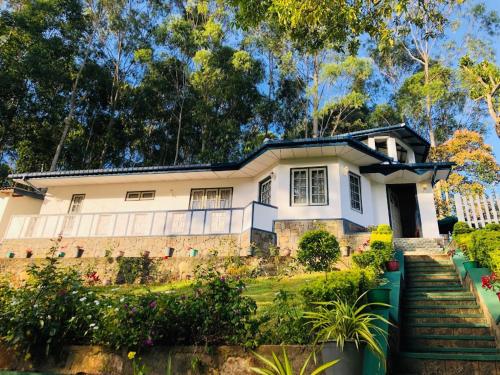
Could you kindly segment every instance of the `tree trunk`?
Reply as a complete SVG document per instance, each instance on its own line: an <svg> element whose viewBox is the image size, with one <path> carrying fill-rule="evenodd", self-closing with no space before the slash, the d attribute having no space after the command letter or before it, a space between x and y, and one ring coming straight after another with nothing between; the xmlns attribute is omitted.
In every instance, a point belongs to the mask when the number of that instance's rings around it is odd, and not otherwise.
<svg viewBox="0 0 500 375"><path fill-rule="evenodd" d="M436 146L435 138L432 121L431 114L431 100L430 95L428 92L426 95L426 118L428 129L431 148ZM424 69L425 85L427 89L430 82L429 67L429 59L427 55L424 58Z"/></svg>
<svg viewBox="0 0 500 375"><path fill-rule="evenodd" d="M315 53L313 61L313 93L312 91L313 99L313 124L312 137L317 139L318 135L318 120L319 98L319 72L318 55Z"/></svg>
<svg viewBox="0 0 500 375"><path fill-rule="evenodd" d="M174 161L174 165L177 165L179 152L180 143L180 139L182 122L183 108L183 104L181 104L181 105L178 118L178 127L177 131L176 148Z"/></svg>
<svg viewBox="0 0 500 375"><path fill-rule="evenodd" d="M497 135L500 139L500 115L497 114L494 107L492 95L487 95L486 98L487 105L488 109L488 111L495 124L495 130Z"/></svg>
<svg viewBox="0 0 500 375"><path fill-rule="evenodd" d="M64 127L58 144L53 158L51 163L50 172L55 171L68 133L73 120L74 114L76 107L76 95L80 78L88 58L90 52L90 48L88 48L85 53L82 63L78 71L72 86L72 90L70 100L70 107L68 115L64 118Z"/></svg>

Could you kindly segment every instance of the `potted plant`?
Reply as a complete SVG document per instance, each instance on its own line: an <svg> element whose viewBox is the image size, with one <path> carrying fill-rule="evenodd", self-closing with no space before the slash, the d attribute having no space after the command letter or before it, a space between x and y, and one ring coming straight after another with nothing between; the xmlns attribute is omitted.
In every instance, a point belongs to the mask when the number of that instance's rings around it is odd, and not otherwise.
<svg viewBox="0 0 500 375"><path fill-rule="evenodd" d="M497 296L500 302L500 278L498 278L494 272L489 275L482 276L481 279L482 283L482 287L485 289L491 290L496 293Z"/></svg>
<svg viewBox="0 0 500 375"><path fill-rule="evenodd" d="M14 258L15 254L13 251L9 251L9 253L8 251L6 255L7 257L8 258Z"/></svg>
<svg viewBox="0 0 500 375"><path fill-rule="evenodd" d="M344 239L341 239L339 243L341 254L342 257L346 257L350 255L350 247L349 242L347 239L343 238Z"/></svg>
<svg viewBox="0 0 500 375"><path fill-rule="evenodd" d="M63 258L65 256L65 252L61 251L57 254L58 257Z"/></svg>
<svg viewBox="0 0 500 375"><path fill-rule="evenodd" d="M341 299L328 302L318 303L318 310L304 313L304 317L308 319L316 336L314 344L320 344L323 362L328 362L337 359L341 359L332 372L326 371L325 374L346 375L361 375L363 371L363 360L365 347L372 351L385 364L385 356L376 335L380 335L387 340L387 332L376 325L377 321L392 325L387 319L371 311L375 307L389 307L385 304L376 303L361 304L365 292L353 303Z"/></svg>
<svg viewBox="0 0 500 375"><path fill-rule="evenodd" d="M368 303L380 303L388 305L390 304L390 295L391 289L387 285L389 280L382 278L384 279L377 279L371 289L369 289L366 293Z"/></svg>
<svg viewBox="0 0 500 375"><path fill-rule="evenodd" d="M386 262L386 267L387 271L392 272L399 271L400 266L399 261L396 260L396 259L392 259Z"/></svg>
<svg viewBox="0 0 500 375"><path fill-rule="evenodd" d="M172 247L167 247L165 252L167 257L173 257L174 252L174 248Z"/></svg>
<svg viewBox="0 0 500 375"><path fill-rule="evenodd" d="M194 257L198 255L198 250L193 248L190 248L189 255L190 257Z"/></svg>
<svg viewBox="0 0 500 375"><path fill-rule="evenodd" d="M246 253L247 256L253 256L255 252L255 250L253 246L251 246L247 248Z"/></svg>
<svg viewBox="0 0 500 375"><path fill-rule="evenodd" d="M82 257L84 252L84 248L81 246L77 245L77 252L76 256L77 258L81 258Z"/></svg>
<svg viewBox="0 0 500 375"><path fill-rule="evenodd" d="M26 252L26 258L31 258L33 256L33 252L32 249L27 249Z"/></svg>

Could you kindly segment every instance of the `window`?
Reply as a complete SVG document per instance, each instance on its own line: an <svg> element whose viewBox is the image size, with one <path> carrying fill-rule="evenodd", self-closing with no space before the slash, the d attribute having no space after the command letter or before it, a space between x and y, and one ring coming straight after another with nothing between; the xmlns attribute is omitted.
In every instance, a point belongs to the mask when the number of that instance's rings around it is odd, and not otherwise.
<svg viewBox="0 0 500 375"><path fill-rule="evenodd" d="M81 212L82 204L85 197L85 194L74 194L72 197L70 205L68 211L69 214L76 214Z"/></svg>
<svg viewBox="0 0 500 375"><path fill-rule="evenodd" d="M407 155L408 153L406 149L398 143L396 143L397 156L398 162L402 163L406 163L407 161Z"/></svg>
<svg viewBox="0 0 500 375"><path fill-rule="evenodd" d="M376 139L375 142L375 150L386 155L388 155L388 152L387 139Z"/></svg>
<svg viewBox="0 0 500 375"><path fill-rule="evenodd" d="M127 192L126 196L126 200L129 201L151 200L154 200L155 196L155 191L130 191L132 192Z"/></svg>
<svg viewBox="0 0 500 375"><path fill-rule="evenodd" d="M350 172L349 175L350 192L351 208L352 209L361 213L362 211L361 187L361 183L360 176Z"/></svg>
<svg viewBox="0 0 500 375"><path fill-rule="evenodd" d="M194 210L197 209L207 209L226 208L230 208L232 205L232 188L210 188L206 189L191 189L190 203L189 207Z"/></svg>
<svg viewBox="0 0 500 375"><path fill-rule="evenodd" d="M327 205L327 171L326 167L315 167L311 168L291 169L291 206L310 205Z"/></svg>
<svg viewBox="0 0 500 375"><path fill-rule="evenodd" d="M271 177L268 177L259 183L259 202L269 205L271 204Z"/></svg>

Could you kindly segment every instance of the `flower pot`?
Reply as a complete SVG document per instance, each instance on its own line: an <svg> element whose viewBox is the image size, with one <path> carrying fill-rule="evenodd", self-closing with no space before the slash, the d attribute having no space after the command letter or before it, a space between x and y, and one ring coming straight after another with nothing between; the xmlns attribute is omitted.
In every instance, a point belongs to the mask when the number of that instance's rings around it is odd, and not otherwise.
<svg viewBox="0 0 500 375"><path fill-rule="evenodd" d="M322 357L322 363L326 363L334 360L341 359L335 366L331 367L324 372L325 375L361 375L363 372L363 363L365 343L361 343L359 349L358 349L353 341L346 341L344 345L343 351L337 346L336 342L327 342L323 343L321 351Z"/></svg>
<svg viewBox="0 0 500 375"><path fill-rule="evenodd" d="M389 288L377 287L379 288L370 289L367 293L367 299L369 303L379 303L390 304L390 293L391 289Z"/></svg>
<svg viewBox="0 0 500 375"><path fill-rule="evenodd" d="M7 255L6 253L7 258L14 258L15 255L14 252L10 251L8 253L7 251Z"/></svg>
<svg viewBox="0 0 500 375"><path fill-rule="evenodd" d="M391 272L398 271L399 271L400 266L399 261L395 260L391 260L387 262L386 263L386 267L387 271Z"/></svg>
<svg viewBox="0 0 500 375"><path fill-rule="evenodd" d="M249 256L253 256L254 254L254 248L252 247L248 248L246 251L246 255Z"/></svg>
<svg viewBox="0 0 500 375"><path fill-rule="evenodd" d="M500 292L497 292L497 296L500 302Z"/></svg>
<svg viewBox="0 0 500 375"><path fill-rule="evenodd" d="M174 253L174 248L170 247L166 248L166 256L168 257L172 257Z"/></svg>
<svg viewBox="0 0 500 375"><path fill-rule="evenodd" d="M31 251L27 251L26 254L26 258L31 258L33 254L33 252Z"/></svg>
<svg viewBox="0 0 500 375"><path fill-rule="evenodd" d="M145 258L149 258L150 254L150 251L143 251L145 252L141 255Z"/></svg>
<svg viewBox="0 0 500 375"><path fill-rule="evenodd" d="M189 255L190 257L194 257L198 255L198 250L196 249L190 249Z"/></svg>
<svg viewBox="0 0 500 375"><path fill-rule="evenodd" d="M76 256L77 258L81 258L83 256L84 250L83 248L79 247L77 247L77 252Z"/></svg>
<svg viewBox="0 0 500 375"><path fill-rule="evenodd" d="M470 269L479 268L479 264L478 261L467 261L463 263L464 268L467 273Z"/></svg>
<svg viewBox="0 0 500 375"><path fill-rule="evenodd" d="M57 256L61 258L63 258L65 256L65 252L61 252L63 251L59 252Z"/></svg>

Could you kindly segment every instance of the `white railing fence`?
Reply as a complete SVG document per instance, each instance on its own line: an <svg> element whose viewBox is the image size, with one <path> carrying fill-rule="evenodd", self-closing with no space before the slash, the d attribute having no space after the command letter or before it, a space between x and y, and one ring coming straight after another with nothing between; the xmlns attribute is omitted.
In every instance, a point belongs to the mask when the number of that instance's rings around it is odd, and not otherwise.
<svg viewBox="0 0 500 375"><path fill-rule="evenodd" d="M106 237L145 236L237 234L254 227L264 230L272 231L272 225L267 218L276 218L276 208L253 202L244 208L192 210L156 211L105 213L86 213L70 215L66 214L44 215L16 215L12 217L3 239L52 238L62 235L64 237ZM265 219L255 218L265 214ZM254 225L257 221L259 226Z"/></svg>
<svg viewBox="0 0 500 375"><path fill-rule="evenodd" d="M489 194L477 195L471 195L467 196L458 194L458 193L454 195L456 213L459 221L467 222L472 227L477 228L481 228L490 223L500 223L500 200L494 191Z"/></svg>

